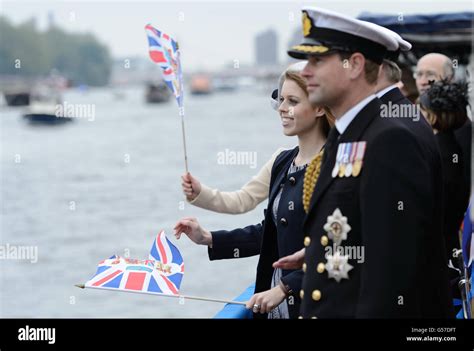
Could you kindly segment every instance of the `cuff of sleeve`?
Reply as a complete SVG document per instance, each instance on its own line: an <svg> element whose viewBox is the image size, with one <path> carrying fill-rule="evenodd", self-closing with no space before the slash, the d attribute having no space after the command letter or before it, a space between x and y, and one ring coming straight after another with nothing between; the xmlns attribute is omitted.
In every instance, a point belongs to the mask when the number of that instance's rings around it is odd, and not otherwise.
<svg viewBox="0 0 474 351"><path fill-rule="evenodd" d="M281 280L282 284L287 288L290 293L290 295L294 295L294 292L299 292L301 289L302 285L303 271L301 270L296 270L282 277Z"/></svg>
<svg viewBox="0 0 474 351"><path fill-rule="evenodd" d="M228 236L225 231L211 231L212 239L212 247L208 245L208 255L210 260L216 260L223 259L232 258L233 254L233 248L226 245L226 239Z"/></svg>
<svg viewBox="0 0 474 351"><path fill-rule="evenodd" d="M192 204L196 206L201 207L207 204L212 200L213 194L213 189L212 189L204 184L201 184L201 190L199 194L197 195L195 199L191 200L187 199L188 203Z"/></svg>
<svg viewBox="0 0 474 351"><path fill-rule="evenodd" d="M285 295L287 297L294 294L290 287L283 282L283 280L280 280L279 285L280 289L281 288Z"/></svg>

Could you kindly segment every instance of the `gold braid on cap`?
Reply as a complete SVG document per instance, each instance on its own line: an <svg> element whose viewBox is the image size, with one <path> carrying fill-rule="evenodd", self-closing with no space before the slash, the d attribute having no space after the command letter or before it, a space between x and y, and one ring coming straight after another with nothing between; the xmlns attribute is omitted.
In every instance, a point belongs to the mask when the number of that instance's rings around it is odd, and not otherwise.
<svg viewBox="0 0 474 351"><path fill-rule="evenodd" d="M313 159L308 166L305 172L304 178L303 189L303 206L306 213L308 213L310 205L311 197L313 193L315 186L320 174L322 159L324 151L324 147Z"/></svg>

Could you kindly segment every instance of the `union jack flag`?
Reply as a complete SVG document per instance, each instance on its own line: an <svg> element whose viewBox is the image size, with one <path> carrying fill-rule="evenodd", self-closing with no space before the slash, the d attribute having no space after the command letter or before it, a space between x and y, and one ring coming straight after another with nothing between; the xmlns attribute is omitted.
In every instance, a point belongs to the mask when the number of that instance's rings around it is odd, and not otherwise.
<svg viewBox="0 0 474 351"><path fill-rule="evenodd" d="M101 288L141 292L178 295L184 271L184 264L182 256L178 250L167 238L162 230L154 241L148 260L139 260L126 258L115 255L98 263L97 271L93 277L85 283L85 286L91 288Z"/></svg>
<svg viewBox="0 0 474 351"><path fill-rule="evenodd" d="M178 43L168 35L154 28L151 24L147 24L145 27L149 45L149 55L152 61L156 63L161 67L163 75L163 79L176 98L179 107L183 106L182 72L181 70L180 53Z"/></svg>

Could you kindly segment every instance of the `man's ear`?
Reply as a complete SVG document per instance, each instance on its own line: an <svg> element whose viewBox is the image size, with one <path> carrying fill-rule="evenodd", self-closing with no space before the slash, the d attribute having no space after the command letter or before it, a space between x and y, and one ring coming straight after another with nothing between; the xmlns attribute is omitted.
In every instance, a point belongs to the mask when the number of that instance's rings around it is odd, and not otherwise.
<svg viewBox="0 0 474 351"><path fill-rule="evenodd" d="M353 53L349 59L350 66L349 77L352 79L357 79L361 74L365 74L364 70L365 68L365 63L366 61L364 56L360 53L356 52L357 53Z"/></svg>

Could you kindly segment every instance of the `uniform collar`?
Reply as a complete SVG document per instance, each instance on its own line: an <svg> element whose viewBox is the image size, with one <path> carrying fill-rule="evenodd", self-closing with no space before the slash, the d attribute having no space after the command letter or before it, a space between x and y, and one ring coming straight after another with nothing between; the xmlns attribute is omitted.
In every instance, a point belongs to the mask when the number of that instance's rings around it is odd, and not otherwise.
<svg viewBox="0 0 474 351"><path fill-rule="evenodd" d="M375 98L376 98L376 95L372 94L367 97L361 101L349 110L335 122L335 126L337 130L342 135L349 125L360 111L370 102Z"/></svg>

